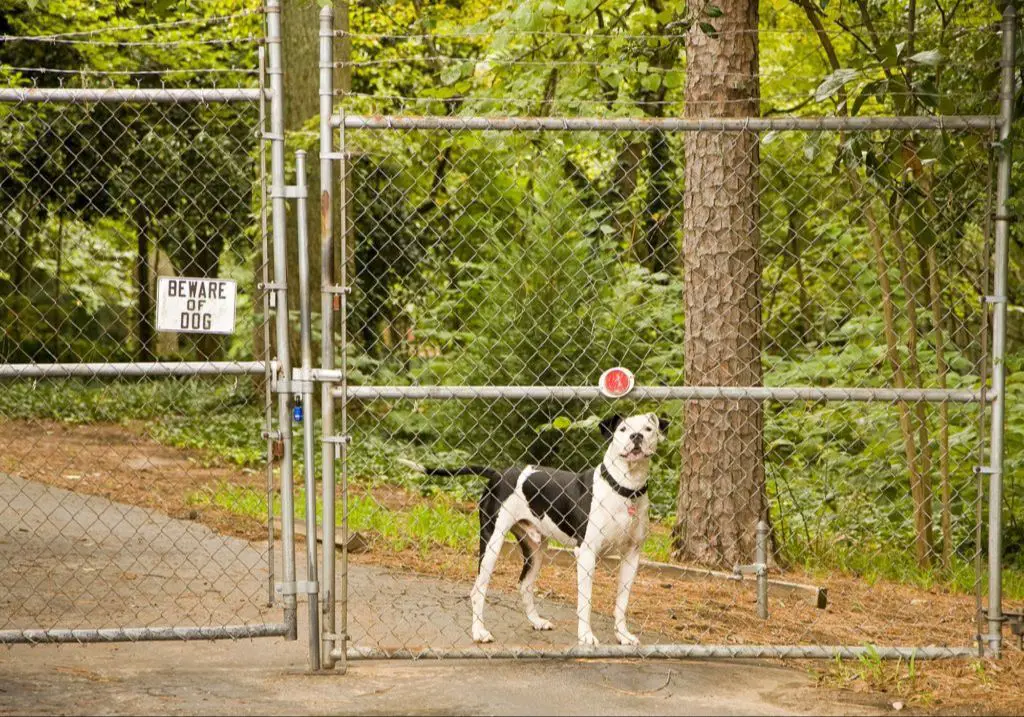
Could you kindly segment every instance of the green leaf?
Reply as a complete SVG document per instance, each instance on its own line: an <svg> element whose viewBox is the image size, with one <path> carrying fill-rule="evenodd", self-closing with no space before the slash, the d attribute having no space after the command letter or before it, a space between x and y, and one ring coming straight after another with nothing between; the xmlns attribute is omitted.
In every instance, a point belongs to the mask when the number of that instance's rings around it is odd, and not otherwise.
<svg viewBox="0 0 1024 717"><path fill-rule="evenodd" d="M699 25L700 29L708 36L712 38L717 38L718 32L716 28L712 24L705 22L700 22Z"/></svg>
<svg viewBox="0 0 1024 717"><path fill-rule="evenodd" d="M852 115L857 115L862 106L870 97L875 96L880 103L883 99L888 84L885 78L879 80L875 80L867 83L862 87L860 92L854 101L851 110Z"/></svg>
<svg viewBox="0 0 1024 717"><path fill-rule="evenodd" d="M661 82L661 77L655 73L644 75L641 81L641 84L643 88L649 91L656 91L660 88Z"/></svg>
<svg viewBox="0 0 1024 717"><path fill-rule="evenodd" d="M680 87L683 83L683 72L676 70L672 70L665 74L664 81L665 87L669 89L674 89Z"/></svg>
<svg viewBox="0 0 1024 717"><path fill-rule="evenodd" d="M553 421L551 425L555 429L560 431L564 431L572 426L572 420L565 416L557 416Z"/></svg>
<svg viewBox="0 0 1024 717"><path fill-rule="evenodd" d="M708 4L704 10L704 14L709 17L714 18L722 17L724 13L721 8L712 4Z"/></svg>
<svg viewBox="0 0 1024 717"><path fill-rule="evenodd" d="M848 83L857 78L860 74L859 70L848 68L840 68L825 78L815 90L815 101L821 102L833 95Z"/></svg>
<svg viewBox="0 0 1024 717"><path fill-rule="evenodd" d="M567 15L571 17L577 17L586 13L589 9L587 0L567 0L564 6L564 9Z"/></svg>
<svg viewBox="0 0 1024 717"><path fill-rule="evenodd" d="M944 58L939 50L929 50L925 51L919 52L910 57L908 61L917 64L931 66L936 66L941 63Z"/></svg>

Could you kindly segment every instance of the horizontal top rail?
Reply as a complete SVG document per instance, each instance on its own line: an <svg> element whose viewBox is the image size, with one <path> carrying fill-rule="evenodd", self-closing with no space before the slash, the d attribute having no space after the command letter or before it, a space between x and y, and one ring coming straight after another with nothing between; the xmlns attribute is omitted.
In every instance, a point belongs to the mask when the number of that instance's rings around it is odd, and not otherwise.
<svg viewBox="0 0 1024 717"><path fill-rule="evenodd" d="M525 117L356 115L333 115L330 122L335 128L344 125L348 129L443 130L458 131L475 130L508 131L715 131L731 132L783 130L812 131L865 130L994 129L1001 123L997 116L928 116L777 118L715 118L697 119L675 118L589 118Z"/></svg>
<svg viewBox="0 0 1024 717"><path fill-rule="evenodd" d="M981 390L815 387L770 387L638 386L622 398L630 400L713 400L717 399L774 401L929 402L976 403L983 401ZM356 400L473 399L502 400L606 400L597 386L348 386L332 388L333 396ZM339 371L314 371L314 379L324 381L340 381Z"/></svg>
<svg viewBox="0 0 1024 717"><path fill-rule="evenodd" d="M45 102L78 104L89 103L126 103L137 102L178 104L203 103L257 102L263 97L270 97L263 90L256 88L62 88L7 87L0 89L0 103Z"/></svg>
<svg viewBox="0 0 1024 717"><path fill-rule="evenodd" d="M219 362L192 361L194 362L135 362L113 363L56 363L0 364L0 379L36 378L99 377L193 376L206 375L256 375L265 373L267 363L262 361L235 362L231 361Z"/></svg>

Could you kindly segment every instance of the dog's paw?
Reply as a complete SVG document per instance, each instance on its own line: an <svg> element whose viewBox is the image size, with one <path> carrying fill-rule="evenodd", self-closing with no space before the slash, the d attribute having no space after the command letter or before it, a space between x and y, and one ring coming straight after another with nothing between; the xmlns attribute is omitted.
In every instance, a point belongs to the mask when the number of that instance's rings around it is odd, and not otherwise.
<svg viewBox="0 0 1024 717"><path fill-rule="evenodd" d="M584 647L597 646L600 644L598 640L592 632L586 632L588 633L581 634L578 639L579 645Z"/></svg>
<svg viewBox="0 0 1024 717"><path fill-rule="evenodd" d="M626 631L617 631L616 636L619 643L624 646L636 646L640 644L639 639L634 635Z"/></svg>
<svg viewBox="0 0 1024 717"><path fill-rule="evenodd" d="M537 631L547 631L553 629L553 624L549 620L541 618L537 618L539 619L532 621L533 629Z"/></svg>
<svg viewBox="0 0 1024 717"><path fill-rule="evenodd" d="M486 629L481 626L479 627L474 627L472 631L473 640L477 643L489 643L494 641L493 635Z"/></svg>

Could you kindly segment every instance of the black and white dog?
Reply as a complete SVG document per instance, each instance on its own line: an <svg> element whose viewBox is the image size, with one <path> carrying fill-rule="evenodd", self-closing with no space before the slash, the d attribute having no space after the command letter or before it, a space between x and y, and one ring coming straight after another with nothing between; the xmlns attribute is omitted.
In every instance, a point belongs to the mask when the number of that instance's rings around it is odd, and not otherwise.
<svg viewBox="0 0 1024 717"><path fill-rule="evenodd" d="M531 465L498 471L492 468L471 466L457 469L427 468L409 461L401 461L416 470L434 476L481 475L489 480L479 504L480 532L479 572L471 593L473 640L484 644L495 639L485 627L483 617L486 593L504 538L510 531L515 535L525 560L518 585L526 613L535 630L552 630L552 624L538 614L533 596L545 545L550 538L575 547L578 595L578 638L580 645L598 645L591 628L591 599L594 574L598 557L615 549L621 556L614 616L616 638L623 645L639 645L638 638L628 631L626 623L627 604L639 563L641 548L649 529L647 485L651 459L667 425L652 413L623 418L614 416L601 421L601 431L610 440L601 465L580 474Z"/></svg>

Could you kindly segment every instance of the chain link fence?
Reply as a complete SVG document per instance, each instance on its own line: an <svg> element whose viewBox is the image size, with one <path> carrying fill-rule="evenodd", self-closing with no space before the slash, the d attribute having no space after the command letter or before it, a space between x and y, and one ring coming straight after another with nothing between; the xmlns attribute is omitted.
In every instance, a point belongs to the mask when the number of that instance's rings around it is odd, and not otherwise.
<svg viewBox="0 0 1024 717"><path fill-rule="evenodd" d="M866 85L832 117L801 116L802 107L843 94L853 78L837 70L819 84L779 69L805 61L799 39L790 55L765 55L761 72L706 73L736 91L682 105L683 68L669 63L685 34L503 33L394 32L366 8L355 8L346 32L335 32L330 8L320 15L320 262L310 261L304 152L296 153L295 184L287 184L279 1L257 11L202 20L210 25L267 18L265 88L251 31L205 40L216 54L236 42L252 49L185 71L153 52L177 51L195 39L81 35L12 38L121 52L139 66L39 67L3 57L0 97L0 305L1 549L11 572L0 591L0 642L73 641L295 635L298 595L307 602L311 668L356 658L602 656L954 657L999 651L1002 585L1020 591L1020 573L1000 565L1007 278L1009 61L999 93L958 91L894 117L883 103L939 94ZM240 322L231 338L156 332L153 320L157 276L220 277L238 282ZM324 557L318 577L317 540L307 540L305 580L296 580L293 522L297 514L312 537L321 521ZM603 371L618 365L635 375L635 387L612 401L597 386ZM960 35L977 53L998 52L998 34L988 25ZM589 60L593 40L605 37L624 62ZM310 265L321 268L319 327L314 320ZM289 306L288 262L297 261L299 306ZM1003 26L1003 57L1013 57L1012 8ZM550 44L577 48L580 57L536 55ZM304 488L292 488L293 453L303 458ZM384 69L409 63L396 85ZM727 24L692 39L721 38Z"/></svg>
<svg viewBox="0 0 1024 717"><path fill-rule="evenodd" d="M633 99L633 115L610 101L576 97L586 63L545 64L529 75L513 34L388 33L360 16L360 28L340 33L350 58L337 64L353 74L320 151L340 162L337 233L339 302L325 314L324 332L340 331L339 371L322 371L340 405L340 627L324 638L331 659L582 655L701 656L967 656L993 644L984 602L988 577L1002 578L990 544L988 462L991 303L999 301L998 218L996 180L1005 116L842 116L672 119ZM381 66L407 61L414 76L461 67L459 90L386 91ZM619 365L635 373L636 388L611 402L596 386L603 371ZM600 431L611 415L637 417L620 425L638 443L622 448L618 434ZM526 37L542 48L550 37L593 38L554 31ZM517 87L543 90L543 101L517 101ZM490 82L513 97L480 97ZM767 538L766 557L757 552L759 521ZM656 451L644 430L662 435ZM562 85L530 84L539 75ZM579 112L560 114L559 99ZM762 75L762 88L783 86Z"/></svg>
<svg viewBox="0 0 1024 717"><path fill-rule="evenodd" d="M274 516L279 496L264 437L270 421L267 218L263 145L265 92L256 65L261 12L241 13L135 26L116 22L97 29L46 35L4 35L0 71L0 206L0 422L0 536L5 570L0 591L0 642L90 641L246 637L287 634L275 593ZM156 328L157 277L231 278L237 285L237 324L233 335L170 333Z"/></svg>

